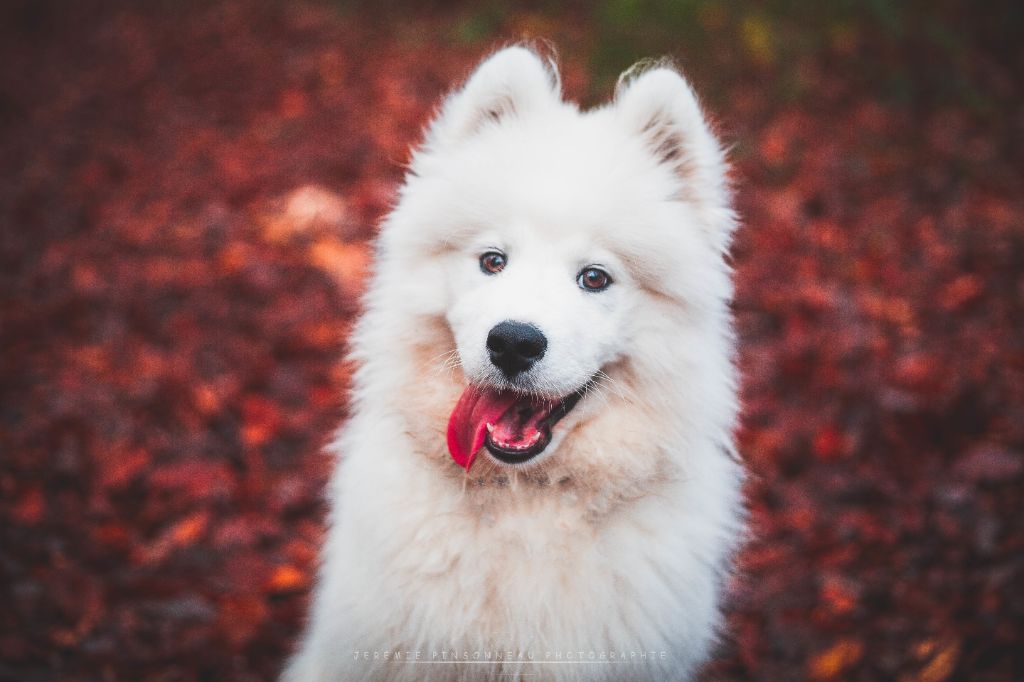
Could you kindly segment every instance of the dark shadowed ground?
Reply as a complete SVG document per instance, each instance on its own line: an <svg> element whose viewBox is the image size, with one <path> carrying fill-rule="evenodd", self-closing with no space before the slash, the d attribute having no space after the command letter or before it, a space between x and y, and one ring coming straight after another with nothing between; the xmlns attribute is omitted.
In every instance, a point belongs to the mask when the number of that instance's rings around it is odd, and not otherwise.
<svg viewBox="0 0 1024 682"><path fill-rule="evenodd" d="M568 92L589 105L607 96L616 75L638 57L673 53L696 84L731 148L743 227L735 252L745 407L740 443L754 475L750 487L754 538L743 555L730 615L731 632L708 679L1014 680L1024 677L1024 215L1024 16L1016 3L823 3L829 10L783 2L608 0L596 3L428 4L230 2L19 2L0 9L0 596L0 680L265 680L276 674L300 626L323 520L321 491L329 466L320 448L342 417L347 370L339 361L368 258L367 242L392 196L409 147L441 93L498 40L546 36L560 46Z"/></svg>

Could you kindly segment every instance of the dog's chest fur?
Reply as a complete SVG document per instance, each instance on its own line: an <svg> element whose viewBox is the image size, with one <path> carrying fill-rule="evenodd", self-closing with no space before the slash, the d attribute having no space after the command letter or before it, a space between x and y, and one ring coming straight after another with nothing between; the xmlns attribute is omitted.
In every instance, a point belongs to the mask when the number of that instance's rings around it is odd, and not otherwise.
<svg viewBox="0 0 1024 682"><path fill-rule="evenodd" d="M335 614L327 644L334 652L330 671L317 671L321 679L346 679L349 673L391 680L509 679L509 675L529 675L528 679L666 679L689 674L694 661L702 659L717 618L713 596L719 579L716 557L699 555L709 517L688 528L686 495L702 498L694 481L661 479L645 497L613 503L577 482L483 477L482 483L467 479L464 487L438 475L436 467L393 462L406 473L382 489L378 481L362 480L362 472L390 468L388 461L360 462L358 452L339 472L337 496L339 522L332 530L324 560L332 571L324 575L319 601L332 604ZM466 661L442 663L455 657L502 657L492 665ZM566 657L590 657L598 660L572 665ZM722 515L720 533L731 520Z"/></svg>

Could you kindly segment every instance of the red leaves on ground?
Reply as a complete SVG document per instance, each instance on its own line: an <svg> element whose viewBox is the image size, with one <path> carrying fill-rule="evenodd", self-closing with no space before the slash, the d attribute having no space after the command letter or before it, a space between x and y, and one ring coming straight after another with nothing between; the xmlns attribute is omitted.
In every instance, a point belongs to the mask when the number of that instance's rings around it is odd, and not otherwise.
<svg viewBox="0 0 1024 682"><path fill-rule="evenodd" d="M859 662L863 654L864 646L859 639L847 638L840 641L825 651L813 657L809 662L808 677L814 680L826 680L841 679L842 675Z"/></svg>

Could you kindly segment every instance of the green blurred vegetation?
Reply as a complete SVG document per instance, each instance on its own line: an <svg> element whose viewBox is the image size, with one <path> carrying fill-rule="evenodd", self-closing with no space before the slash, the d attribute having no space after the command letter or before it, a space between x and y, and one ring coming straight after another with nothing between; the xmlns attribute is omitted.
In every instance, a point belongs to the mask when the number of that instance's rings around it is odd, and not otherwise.
<svg viewBox="0 0 1024 682"><path fill-rule="evenodd" d="M777 96L792 100L810 95L800 69L812 56L818 63L844 70L852 85L893 103L932 103L956 99L981 112L997 107L989 80L993 65L1003 73L1024 73L1020 38L1024 33L1024 3L1006 0L979 3L913 0L838 0L816 3L789 0L609 0L562 2L543 0L516 3L499 0L476 2L432 2L336 0L344 9L378 14L382 21L401 21L428 14L444 16L453 43L475 46L524 38L550 39L564 55L587 66L591 76L589 96L606 91L624 69L642 58L670 56L699 81L712 99L722 98L725 81L775 78Z"/></svg>

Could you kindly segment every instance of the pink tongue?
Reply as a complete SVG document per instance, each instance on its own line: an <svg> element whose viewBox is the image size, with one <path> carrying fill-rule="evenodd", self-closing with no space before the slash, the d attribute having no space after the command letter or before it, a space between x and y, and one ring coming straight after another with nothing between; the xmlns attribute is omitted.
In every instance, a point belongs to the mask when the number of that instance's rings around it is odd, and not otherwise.
<svg viewBox="0 0 1024 682"><path fill-rule="evenodd" d="M448 448L454 461L468 471L485 440L487 423L496 424L499 420L516 402L516 395L511 392L490 391L470 386L463 393L450 416L447 433Z"/></svg>

